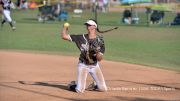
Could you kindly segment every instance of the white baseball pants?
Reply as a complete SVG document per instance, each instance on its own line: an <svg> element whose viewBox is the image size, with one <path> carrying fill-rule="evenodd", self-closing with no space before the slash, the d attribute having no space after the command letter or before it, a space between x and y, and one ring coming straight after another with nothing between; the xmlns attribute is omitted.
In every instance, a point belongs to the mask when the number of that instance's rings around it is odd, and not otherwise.
<svg viewBox="0 0 180 101"><path fill-rule="evenodd" d="M78 76L77 81L76 92L81 93L83 93L85 91L86 85L86 81L88 73L90 73L90 74L95 81L98 87L98 90L101 91L107 91L107 87L102 73L98 63L96 64L98 65L87 65L83 63L79 62L78 65Z"/></svg>
<svg viewBox="0 0 180 101"><path fill-rule="evenodd" d="M6 20L8 22L12 22L12 19L10 15L10 11L8 10L3 10L3 14L4 20Z"/></svg>

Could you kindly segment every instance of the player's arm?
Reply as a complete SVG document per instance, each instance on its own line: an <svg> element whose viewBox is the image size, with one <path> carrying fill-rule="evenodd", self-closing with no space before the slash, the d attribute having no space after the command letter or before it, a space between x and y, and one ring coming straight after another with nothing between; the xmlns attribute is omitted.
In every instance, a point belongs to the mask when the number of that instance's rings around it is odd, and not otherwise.
<svg viewBox="0 0 180 101"><path fill-rule="evenodd" d="M99 62L100 61L103 59L103 55L105 52L105 48L104 41L103 43L100 47L100 49L96 54L96 58Z"/></svg>
<svg viewBox="0 0 180 101"><path fill-rule="evenodd" d="M72 40L69 34L68 33L68 29L70 25L69 23L64 23L62 32L61 33L61 37L62 39L72 41Z"/></svg>
<svg viewBox="0 0 180 101"><path fill-rule="evenodd" d="M68 33L68 28L67 27L63 27L63 29L61 33L61 38L65 40L70 40L70 37Z"/></svg>

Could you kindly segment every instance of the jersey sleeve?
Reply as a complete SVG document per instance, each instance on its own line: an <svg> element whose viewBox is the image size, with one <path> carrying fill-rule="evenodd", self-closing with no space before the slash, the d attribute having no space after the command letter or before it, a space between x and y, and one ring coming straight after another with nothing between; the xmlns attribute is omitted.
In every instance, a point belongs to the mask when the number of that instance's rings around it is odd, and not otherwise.
<svg viewBox="0 0 180 101"><path fill-rule="evenodd" d="M103 55L105 52L105 44L103 42L100 47L101 47L100 50L100 51Z"/></svg>
<svg viewBox="0 0 180 101"><path fill-rule="evenodd" d="M70 35L70 41L75 42L77 42L81 39L82 35Z"/></svg>

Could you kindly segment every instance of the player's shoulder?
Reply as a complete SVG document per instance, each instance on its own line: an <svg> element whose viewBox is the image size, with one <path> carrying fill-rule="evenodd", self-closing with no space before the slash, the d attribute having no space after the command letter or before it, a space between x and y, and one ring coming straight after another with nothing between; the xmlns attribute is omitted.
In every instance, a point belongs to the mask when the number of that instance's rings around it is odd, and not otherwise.
<svg viewBox="0 0 180 101"><path fill-rule="evenodd" d="M97 38L102 39L103 39L103 35L98 34L97 37Z"/></svg>
<svg viewBox="0 0 180 101"><path fill-rule="evenodd" d="M103 36L104 35L97 35L97 39L100 41L104 41Z"/></svg>
<svg viewBox="0 0 180 101"><path fill-rule="evenodd" d="M97 35L97 37L96 38L98 43L104 45L104 40L102 35Z"/></svg>
<svg viewBox="0 0 180 101"><path fill-rule="evenodd" d="M86 34L84 34L69 34L72 36L82 36Z"/></svg>
<svg viewBox="0 0 180 101"><path fill-rule="evenodd" d="M83 37L86 35L82 34L72 34L69 36L74 37L80 37L78 38Z"/></svg>
<svg viewBox="0 0 180 101"><path fill-rule="evenodd" d="M76 40L82 40L86 37L82 34L72 34L71 33L70 38L75 41Z"/></svg>

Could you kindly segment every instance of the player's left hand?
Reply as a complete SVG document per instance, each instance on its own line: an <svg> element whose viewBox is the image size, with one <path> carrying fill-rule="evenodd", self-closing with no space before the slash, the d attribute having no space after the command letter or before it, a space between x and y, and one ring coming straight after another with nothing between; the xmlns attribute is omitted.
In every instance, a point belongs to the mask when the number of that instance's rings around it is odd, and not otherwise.
<svg viewBox="0 0 180 101"><path fill-rule="evenodd" d="M100 61L103 59L103 54L101 52L97 52L99 53L96 53L96 58L99 62Z"/></svg>

